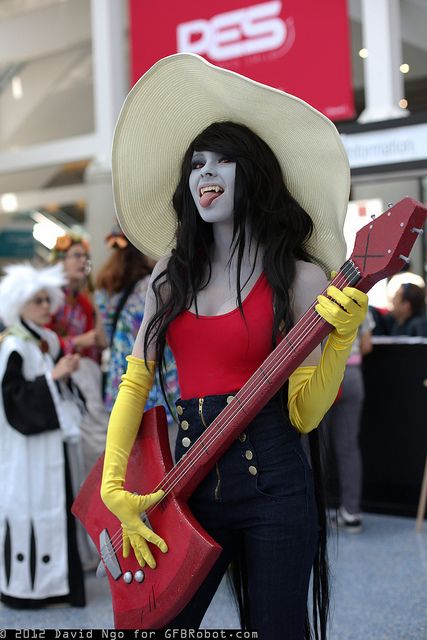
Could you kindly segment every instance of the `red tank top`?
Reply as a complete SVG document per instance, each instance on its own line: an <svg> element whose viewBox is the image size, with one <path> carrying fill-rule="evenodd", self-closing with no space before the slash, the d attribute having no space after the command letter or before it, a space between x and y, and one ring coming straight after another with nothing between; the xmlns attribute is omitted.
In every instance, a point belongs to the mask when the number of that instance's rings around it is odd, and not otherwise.
<svg viewBox="0 0 427 640"><path fill-rule="evenodd" d="M244 319L239 308L225 314L214 316L199 316L187 310L181 313L169 326L167 336L168 343L174 355L177 367L181 398L186 399L233 392L241 388L272 350L273 302L272 291L264 274L261 275L242 303L244 314Z"/></svg>

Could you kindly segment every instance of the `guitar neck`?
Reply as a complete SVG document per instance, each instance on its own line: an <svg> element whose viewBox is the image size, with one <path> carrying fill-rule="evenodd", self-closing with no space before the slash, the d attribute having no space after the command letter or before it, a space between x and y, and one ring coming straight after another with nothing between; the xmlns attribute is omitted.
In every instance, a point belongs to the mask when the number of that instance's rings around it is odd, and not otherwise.
<svg viewBox="0 0 427 640"><path fill-rule="evenodd" d="M319 316L314 308L317 301L314 301L306 312L238 392L227 406L209 426L166 477L164 483L170 487L173 483L175 494L188 498L214 465L232 443L267 403L279 390L293 372L325 337L332 331L333 327ZM354 265L349 259L331 283L341 289L347 286L362 286L369 289L371 285L363 280Z"/></svg>

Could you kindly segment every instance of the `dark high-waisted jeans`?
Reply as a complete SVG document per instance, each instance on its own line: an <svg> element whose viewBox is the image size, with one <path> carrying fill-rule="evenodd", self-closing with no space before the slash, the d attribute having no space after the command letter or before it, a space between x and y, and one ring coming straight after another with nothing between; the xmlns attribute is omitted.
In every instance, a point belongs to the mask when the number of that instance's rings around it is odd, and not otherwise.
<svg viewBox="0 0 427 640"><path fill-rule="evenodd" d="M259 638L266 640L302 640L304 636L304 624L310 575L317 546L317 515L311 470L301 446L299 435L284 416L278 399L274 398L264 408L222 457L191 497L188 504L198 521L223 549L221 556L193 599L168 627L185 628L198 628L213 596L232 558L243 548L246 565L250 606L251 628L259 631ZM227 396L208 396L203 399L202 417L199 399L179 400L177 406L180 421L175 450L176 460L181 457L227 404Z"/></svg>

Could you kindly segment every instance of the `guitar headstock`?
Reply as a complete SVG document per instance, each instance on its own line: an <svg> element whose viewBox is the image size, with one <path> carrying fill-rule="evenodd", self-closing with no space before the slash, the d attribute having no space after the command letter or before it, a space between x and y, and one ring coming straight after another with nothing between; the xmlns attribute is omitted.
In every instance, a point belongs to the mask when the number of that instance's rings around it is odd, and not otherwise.
<svg viewBox="0 0 427 640"><path fill-rule="evenodd" d="M423 232L423 228L427 215L427 209L423 204L409 197L405 197L386 211L359 230L356 236L354 248L350 258L361 274L361 285L357 287L367 292L377 281L393 275L401 271L418 236Z"/></svg>

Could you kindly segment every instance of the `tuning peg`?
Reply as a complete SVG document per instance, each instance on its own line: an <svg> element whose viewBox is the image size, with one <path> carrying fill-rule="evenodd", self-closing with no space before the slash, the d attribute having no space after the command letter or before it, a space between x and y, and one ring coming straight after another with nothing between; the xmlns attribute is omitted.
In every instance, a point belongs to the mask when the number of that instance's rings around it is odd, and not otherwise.
<svg viewBox="0 0 427 640"><path fill-rule="evenodd" d="M387 207L390 208L393 206L393 203L387 203Z"/></svg>
<svg viewBox="0 0 427 640"><path fill-rule="evenodd" d="M373 221L376 217L376 216L377 215L373 214L370 216Z"/></svg>
<svg viewBox="0 0 427 640"><path fill-rule="evenodd" d="M410 262L410 259L407 257L401 254L400 253L399 258L400 258L407 264L411 263Z"/></svg>
<svg viewBox="0 0 427 640"><path fill-rule="evenodd" d="M419 235L422 235L424 232L424 230L420 228L415 228L415 227L411 229L411 232L413 232Z"/></svg>

